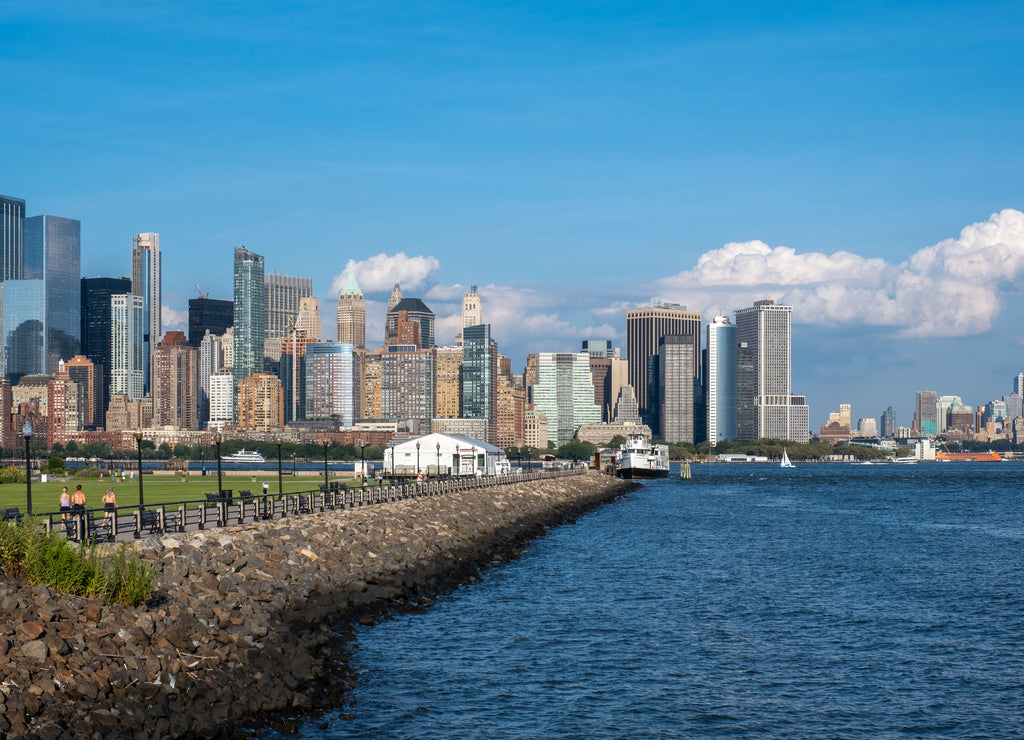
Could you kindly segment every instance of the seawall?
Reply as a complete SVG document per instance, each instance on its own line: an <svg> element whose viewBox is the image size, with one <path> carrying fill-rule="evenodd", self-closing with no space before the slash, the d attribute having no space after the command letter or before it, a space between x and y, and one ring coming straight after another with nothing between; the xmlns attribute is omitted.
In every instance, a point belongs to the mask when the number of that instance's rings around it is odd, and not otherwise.
<svg viewBox="0 0 1024 740"><path fill-rule="evenodd" d="M354 509L288 517L244 526L144 539L135 548L157 568L157 598L136 610L52 593L47 588L0 581L0 736L30 738L211 737L230 735L234 729L334 707L351 683L346 671L344 627L358 621L371 622L396 609L429 601L434 595L475 579L480 568L516 555L518 547L545 530L636 488L636 484L592 472L584 475L497 486Z"/></svg>

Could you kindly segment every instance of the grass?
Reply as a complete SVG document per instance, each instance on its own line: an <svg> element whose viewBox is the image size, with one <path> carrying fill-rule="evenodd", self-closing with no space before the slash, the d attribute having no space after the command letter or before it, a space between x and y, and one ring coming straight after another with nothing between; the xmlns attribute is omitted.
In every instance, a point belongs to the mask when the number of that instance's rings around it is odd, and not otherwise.
<svg viewBox="0 0 1024 740"><path fill-rule="evenodd" d="M200 501L205 499L205 494L217 492L217 478L215 473L204 477L193 474L183 484L180 477L160 475L145 475L143 481L144 502L147 506L185 501ZM102 508L102 495L111 484L107 476L101 481L93 478L77 479L69 477L66 482L49 480L45 483L32 481L33 513L58 512L61 488L66 484L72 493L80 482L86 495L86 508ZM248 489L255 495L262 493L262 484L265 480L269 486L269 493L276 494L278 490L277 474L267 475L224 475L222 488L235 492ZM26 485L22 482L0 484L0 508L19 508L23 513L27 512ZM283 476L282 480L284 493L314 490L324 481L322 476ZM119 506L130 506L138 504L139 484L138 479L113 483ZM356 480L349 473L343 476L330 476L330 482L339 481L346 485L354 485Z"/></svg>
<svg viewBox="0 0 1024 740"><path fill-rule="evenodd" d="M45 533L39 518L25 518L20 523L0 525L0 572L31 584L43 584L56 591L135 606L152 598L155 573L153 567L123 546L111 556L101 556L95 546L74 545L53 532Z"/></svg>

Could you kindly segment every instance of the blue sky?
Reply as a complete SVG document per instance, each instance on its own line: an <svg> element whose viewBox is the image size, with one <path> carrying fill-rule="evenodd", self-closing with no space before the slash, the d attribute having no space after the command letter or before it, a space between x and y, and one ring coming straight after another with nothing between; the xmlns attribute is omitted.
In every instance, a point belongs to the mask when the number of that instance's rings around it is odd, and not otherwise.
<svg viewBox="0 0 1024 740"><path fill-rule="evenodd" d="M352 258L369 303L369 335L382 334L384 304L395 280L436 310L442 342L454 335L461 292L476 283L500 348L521 368L528 351L574 351L585 337L624 341L625 311L661 295L713 316L770 296L794 306L794 391L807 394L814 428L845 401L857 418L895 407L899 424L909 424L915 390L927 388L977 404L1005 394L1024 365L1018 321L1024 262L1024 135L1024 6L1018 2L689 2L289 3L10 2L0 7L0 58L8 89L0 104L0 192L27 199L29 215L48 213L82 220L83 275L126 275L133 233L157 230L164 254L165 325L180 323L197 284L213 297L231 297L231 249L243 243L283 273L309 276L329 318L345 263Z"/></svg>

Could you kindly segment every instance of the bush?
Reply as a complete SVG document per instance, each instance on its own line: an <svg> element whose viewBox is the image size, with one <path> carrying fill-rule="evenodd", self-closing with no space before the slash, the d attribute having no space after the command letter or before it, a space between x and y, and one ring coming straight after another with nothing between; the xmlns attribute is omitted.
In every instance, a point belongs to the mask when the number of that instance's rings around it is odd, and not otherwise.
<svg viewBox="0 0 1024 740"><path fill-rule="evenodd" d="M15 483L24 481L24 474L22 470L15 466L12 465L0 468L0 483Z"/></svg>
<svg viewBox="0 0 1024 740"><path fill-rule="evenodd" d="M87 466L76 470L72 477L75 478L99 478L103 471L98 468Z"/></svg>
<svg viewBox="0 0 1024 740"><path fill-rule="evenodd" d="M124 546L114 555L107 557L100 556L95 546L73 545L55 532L45 532L37 518L25 518L16 525L0 525L0 571L33 584L42 584L61 592L90 597L102 597L109 603L121 603L134 607L152 598L155 569L134 554L129 554Z"/></svg>

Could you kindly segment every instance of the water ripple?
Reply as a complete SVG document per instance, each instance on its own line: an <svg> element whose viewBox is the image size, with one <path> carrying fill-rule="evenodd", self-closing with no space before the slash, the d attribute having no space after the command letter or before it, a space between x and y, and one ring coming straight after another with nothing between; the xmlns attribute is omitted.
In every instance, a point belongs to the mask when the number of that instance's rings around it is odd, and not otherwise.
<svg viewBox="0 0 1024 740"><path fill-rule="evenodd" d="M1022 595L1024 514L1016 464L940 466L802 466L791 476L771 467L701 466L692 482L659 481L536 541L520 559L487 573L482 583L455 591L423 614L407 615L360 631L353 659L361 679L346 710L356 719L329 718L328 730L311 723L299 735L306 738L761 738L1024 737L1024 599Z"/></svg>

